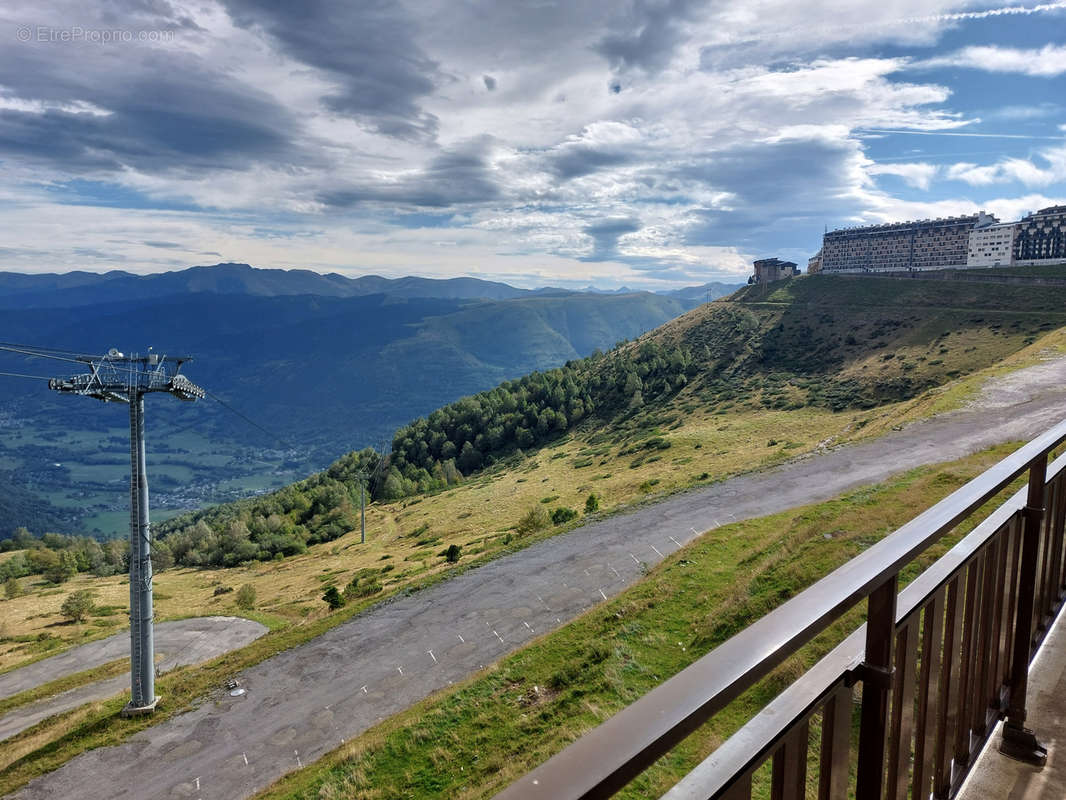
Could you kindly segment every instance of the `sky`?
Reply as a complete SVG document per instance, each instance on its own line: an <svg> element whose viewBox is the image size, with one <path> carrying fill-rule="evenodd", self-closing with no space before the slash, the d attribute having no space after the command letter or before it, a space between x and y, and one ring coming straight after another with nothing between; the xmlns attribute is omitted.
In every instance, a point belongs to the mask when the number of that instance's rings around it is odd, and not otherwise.
<svg viewBox="0 0 1066 800"><path fill-rule="evenodd" d="M148 273L227 261L355 275L474 276L518 285L658 289L747 278L754 258L777 256L806 264L826 228L988 211L1006 221L1066 199L1066 2L1021 5L933 0L832 0L815 4L783 0L422 0L418 2L231 0L180 3L163 0L110 0L94 3L7 0L0 19L0 272L124 271Z"/></svg>

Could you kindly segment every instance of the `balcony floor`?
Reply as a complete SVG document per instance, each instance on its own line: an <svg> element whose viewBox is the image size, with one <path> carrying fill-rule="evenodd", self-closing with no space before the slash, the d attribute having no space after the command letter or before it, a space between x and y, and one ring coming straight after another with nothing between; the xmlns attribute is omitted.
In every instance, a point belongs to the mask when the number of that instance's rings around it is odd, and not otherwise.
<svg viewBox="0 0 1066 800"><path fill-rule="evenodd" d="M1060 612L1030 670L1027 726L1035 731L1039 740L1048 750L1047 764L1041 769L1011 759L999 753L1000 729L996 730L957 797L961 800L988 800L993 797L1014 800L1063 800L1066 796L1066 624Z"/></svg>

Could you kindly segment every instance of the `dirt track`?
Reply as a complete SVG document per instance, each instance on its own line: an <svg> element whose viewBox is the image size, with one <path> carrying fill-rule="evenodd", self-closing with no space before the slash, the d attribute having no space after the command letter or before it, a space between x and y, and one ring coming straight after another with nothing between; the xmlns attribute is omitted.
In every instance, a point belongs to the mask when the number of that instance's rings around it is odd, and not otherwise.
<svg viewBox="0 0 1066 800"><path fill-rule="evenodd" d="M1057 359L994 381L971 408L925 421L873 441L808 457L762 473L743 476L580 528L492 562L425 591L375 608L313 641L248 669L240 678L248 694L235 699L222 692L196 710L143 731L124 745L83 754L57 771L36 780L15 796L26 798L239 798L262 788L286 772L310 762L389 715L462 678L618 592L640 575L642 563L653 564L700 532L730 521L758 516L825 499L922 464L953 459L996 443L1028 438L1066 417L1066 359Z"/></svg>

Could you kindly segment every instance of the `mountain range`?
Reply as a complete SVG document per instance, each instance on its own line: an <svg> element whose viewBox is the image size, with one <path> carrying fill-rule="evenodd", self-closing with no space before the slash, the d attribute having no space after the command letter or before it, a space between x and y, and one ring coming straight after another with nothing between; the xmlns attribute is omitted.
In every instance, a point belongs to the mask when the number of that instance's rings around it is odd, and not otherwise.
<svg viewBox="0 0 1066 800"><path fill-rule="evenodd" d="M154 397L148 412L151 469L155 461L157 507L190 507L266 488L318 469L348 450L387 443L397 427L444 404L531 371L554 367L636 336L733 287L697 287L696 297L659 295L645 292L600 294L552 289L528 290L473 278L440 279L325 276L306 270L263 270L240 264L222 264L142 277L122 272L45 275L0 274L0 340L89 353L146 351L194 356L184 371L211 392L209 401L186 405ZM18 486L17 498L38 496L36 523L74 531L84 522L86 505L99 508L91 528L120 525L122 502L105 503L127 468L120 443L126 422L123 409L50 393L42 384L0 375L0 485ZM79 365L0 354L0 371L46 377L78 372ZM0 535L19 524L22 512L0 508ZM105 454L90 452L94 433L114 440Z"/></svg>

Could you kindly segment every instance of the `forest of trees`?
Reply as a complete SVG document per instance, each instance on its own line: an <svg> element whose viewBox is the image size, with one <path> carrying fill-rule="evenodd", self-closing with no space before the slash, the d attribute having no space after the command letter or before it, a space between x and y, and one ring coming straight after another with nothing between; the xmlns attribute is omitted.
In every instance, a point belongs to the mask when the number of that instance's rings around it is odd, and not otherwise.
<svg viewBox="0 0 1066 800"><path fill-rule="evenodd" d="M34 536L25 527L17 528L12 537L0 541L0 551L20 551L0 563L0 582L32 575L39 575L54 583L61 583L81 572L91 572L101 577L128 571L129 542L117 540L102 542L87 536L69 536L53 533L46 533L41 536Z"/></svg>
<svg viewBox="0 0 1066 800"><path fill-rule="evenodd" d="M677 392L696 371L688 351L650 342L571 362L558 369L534 373L451 404L396 431L391 454L383 457L370 448L346 455L321 473L267 495L198 511L155 526L160 563L192 567L228 567L255 560L277 559L304 552L310 544L331 541L358 527L360 476L367 476L367 499L394 500L416 493L444 489L521 448L533 448L565 432L592 415L604 420Z"/></svg>
<svg viewBox="0 0 1066 800"><path fill-rule="evenodd" d="M378 454L370 448L347 454L324 471L267 495L209 508L162 523L155 527L157 541L155 549L166 548L173 564L192 567L227 567L250 561L265 561L304 552L309 545L336 539L359 526L360 482L363 476L373 480L380 472Z"/></svg>
<svg viewBox="0 0 1066 800"><path fill-rule="evenodd" d="M383 480L377 487L376 495L387 501L418 492L430 491L477 471L518 450L537 447L593 416L604 421L677 393L698 370L688 350L647 340L638 346L615 349L606 355L599 353L546 372L536 372L443 407L397 430Z"/></svg>

